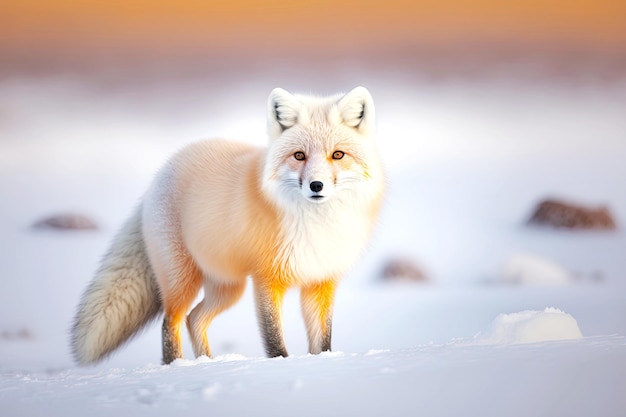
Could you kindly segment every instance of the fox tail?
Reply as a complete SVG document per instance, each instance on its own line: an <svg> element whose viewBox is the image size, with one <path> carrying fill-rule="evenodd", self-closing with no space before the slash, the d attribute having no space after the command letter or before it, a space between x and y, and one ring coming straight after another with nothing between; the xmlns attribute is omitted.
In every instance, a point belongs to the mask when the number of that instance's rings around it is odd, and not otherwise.
<svg viewBox="0 0 626 417"><path fill-rule="evenodd" d="M142 211L140 205L117 234L107 254L103 257L100 268L83 294L76 314L71 332L71 347L74 358L78 364L85 365L100 361L132 337L160 313L162 306L156 281L147 253L142 233Z"/></svg>

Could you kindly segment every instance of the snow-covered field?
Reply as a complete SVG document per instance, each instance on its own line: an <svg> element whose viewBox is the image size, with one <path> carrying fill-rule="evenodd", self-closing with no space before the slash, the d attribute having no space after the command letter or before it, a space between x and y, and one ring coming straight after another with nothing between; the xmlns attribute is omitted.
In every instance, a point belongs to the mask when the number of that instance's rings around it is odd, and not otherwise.
<svg viewBox="0 0 626 417"><path fill-rule="evenodd" d="M0 387L0 416L134 415L301 415L556 416L626 416L626 191L626 84L518 82L502 79L427 83L402 74L361 74L338 74L326 80L300 75L268 74L246 81L197 80L110 88L72 78L16 78L0 82ZM155 170L178 148L199 138L221 136L263 144L266 94L277 85L294 91L330 93L360 84L369 87L377 106L380 148L389 171L389 191L383 215L369 251L340 286L336 305L332 353L308 357L296 291L289 293L284 307L289 358L264 359L249 290L240 303L216 319L209 332L215 358L192 360L190 346L186 346L187 359L160 366L160 325L156 323L107 361L93 368L76 368L69 354L68 332L76 303L114 232L138 200ZM537 200L551 196L610 207L620 227L617 232L572 232L523 226ZM30 225L46 215L69 211L89 214L102 225L99 231L79 232L32 231ZM387 259L399 256L410 258L430 277L426 284L384 283L378 277ZM515 268L516 284L510 284L510 268Z"/></svg>

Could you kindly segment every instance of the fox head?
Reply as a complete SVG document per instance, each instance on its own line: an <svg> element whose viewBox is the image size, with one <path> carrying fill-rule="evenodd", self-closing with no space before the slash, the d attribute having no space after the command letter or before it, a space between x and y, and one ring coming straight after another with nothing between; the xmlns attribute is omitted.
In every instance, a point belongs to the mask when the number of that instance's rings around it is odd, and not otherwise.
<svg viewBox="0 0 626 417"><path fill-rule="evenodd" d="M274 89L269 96L268 107L268 129L270 144L264 171L264 188L277 201L288 207L301 204L322 204L339 199L357 203L377 192L376 186L382 181L378 156L373 135L374 125L374 107L371 95L364 87L357 87L346 94L323 98L295 95L279 88Z"/></svg>

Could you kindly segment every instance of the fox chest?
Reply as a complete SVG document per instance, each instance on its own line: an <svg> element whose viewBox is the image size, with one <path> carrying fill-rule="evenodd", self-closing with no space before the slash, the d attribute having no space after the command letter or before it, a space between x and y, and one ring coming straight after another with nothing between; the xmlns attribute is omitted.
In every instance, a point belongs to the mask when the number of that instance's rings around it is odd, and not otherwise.
<svg viewBox="0 0 626 417"><path fill-rule="evenodd" d="M370 227L366 218L360 215L327 217L310 215L282 224L282 243L277 259L280 268L299 285L316 282L331 278L340 278L356 261L366 243Z"/></svg>

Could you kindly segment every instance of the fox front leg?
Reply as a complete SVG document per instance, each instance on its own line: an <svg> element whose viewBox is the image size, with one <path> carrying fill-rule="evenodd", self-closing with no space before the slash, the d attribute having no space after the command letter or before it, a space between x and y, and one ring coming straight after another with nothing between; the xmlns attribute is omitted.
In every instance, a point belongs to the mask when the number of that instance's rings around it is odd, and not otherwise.
<svg viewBox="0 0 626 417"><path fill-rule="evenodd" d="M327 281L306 286L301 289L301 300L302 312L306 327L309 345L309 353L316 354L331 350L332 322L332 317L336 287L336 282L332 280Z"/></svg>
<svg viewBox="0 0 626 417"><path fill-rule="evenodd" d="M260 282L256 282L254 286L257 314L260 329L263 340L266 353L268 357L287 357L288 355L285 345L284 339L282 319L282 302L286 288L281 286L273 285Z"/></svg>

